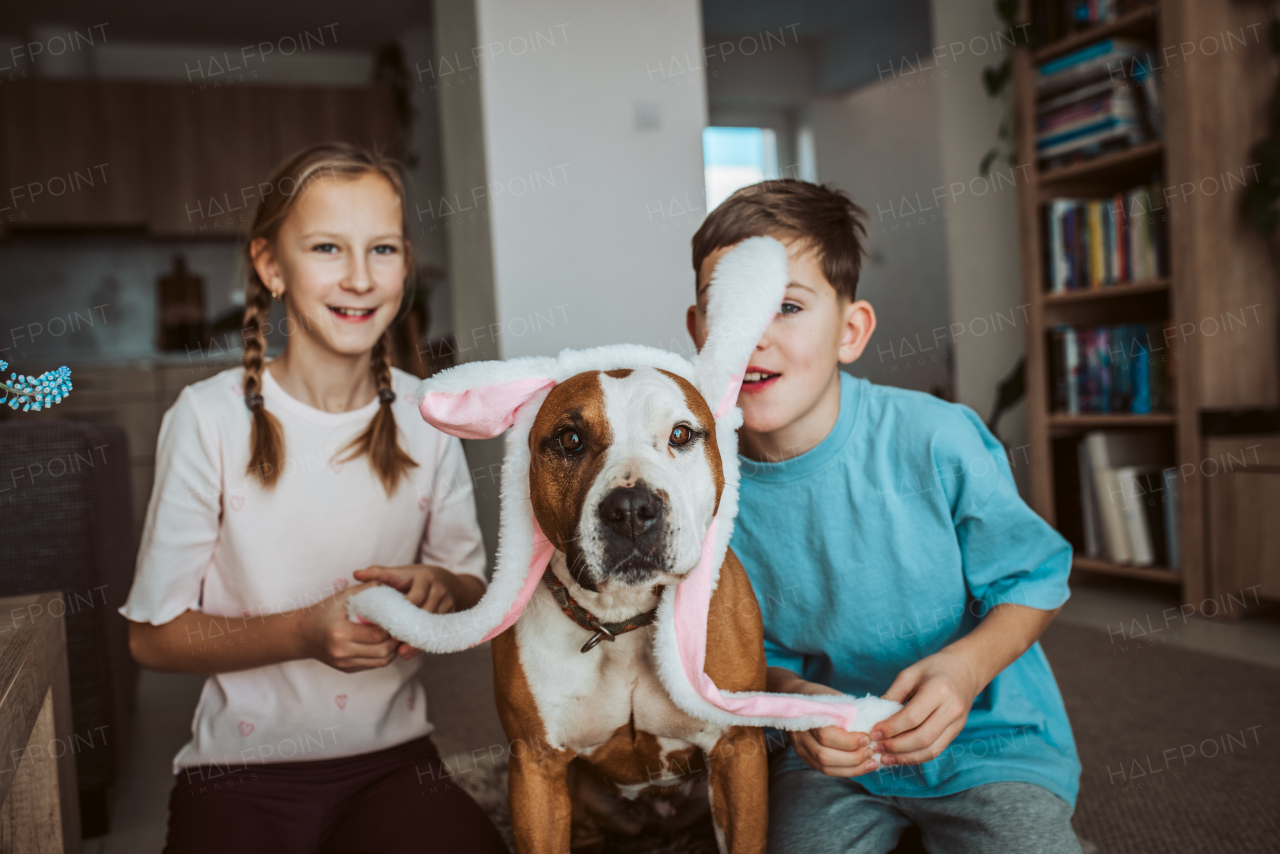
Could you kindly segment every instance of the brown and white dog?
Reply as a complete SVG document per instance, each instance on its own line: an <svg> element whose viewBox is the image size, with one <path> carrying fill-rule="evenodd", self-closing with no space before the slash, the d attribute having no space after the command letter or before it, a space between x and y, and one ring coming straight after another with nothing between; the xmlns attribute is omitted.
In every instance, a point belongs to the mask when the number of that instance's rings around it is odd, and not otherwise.
<svg viewBox="0 0 1280 854"><path fill-rule="evenodd" d="M514 627L492 639L499 713L512 747L510 786L513 827L520 852L563 852L569 848L572 823L574 848L596 841L601 830L635 833L648 823L680 828L710 811L723 852L764 851L768 768L760 728L703 722L676 707L659 678L650 633L642 616L657 607L663 586L678 584L695 565L725 485L711 409L690 382L670 372L645 368L580 373L555 387L539 409L530 434L530 494L536 519L555 549L549 569L578 605L602 623L639 622L640 627L581 652L594 632L565 614L548 584L541 585ZM766 687L762 626L751 587L737 559L728 551L712 601L705 671L722 690L759 691Z"/></svg>
<svg viewBox="0 0 1280 854"><path fill-rule="evenodd" d="M424 650L449 653L491 639L499 713L511 743L510 786L512 819L520 853L557 852L598 841L603 831L633 832L654 819L672 829L710 812L721 853L759 851L765 848L767 772L761 725L796 730L835 724L848 730L884 719L900 706L871 696L766 694L761 618L747 576L728 546L736 516L739 476L736 433L742 414L734 405L748 358L780 304L789 279L784 247L772 238L752 238L723 256L709 287L707 342L694 360L645 346L617 345L540 357L460 365L423 382L420 409L427 422L457 437L477 439L506 435L501 487L501 525L497 564L484 597L469 611L439 615L420 611L391 588L374 587L350 598L350 615L380 624L393 636Z"/></svg>

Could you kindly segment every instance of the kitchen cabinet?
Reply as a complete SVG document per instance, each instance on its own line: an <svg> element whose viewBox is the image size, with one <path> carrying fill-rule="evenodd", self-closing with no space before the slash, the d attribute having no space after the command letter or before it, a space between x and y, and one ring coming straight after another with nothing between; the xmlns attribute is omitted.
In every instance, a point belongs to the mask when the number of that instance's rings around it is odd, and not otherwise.
<svg viewBox="0 0 1280 854"><path fill-rule="evenodd" d="M274 165L270 118L280 90L246 86L201 90L179 85L152 85L144 91L144 108L148 223L153 234L177 236L232 236L246 232L256 203L252 195L257 184L265 181Z"/></svg>
<svg viewBox="0 0 1280 854"><path fill-rule="evenodd" d="M148 221L141 176L139 120L141 87L137 84L93 81L29 80L0 87L0 219L6 227L90 227L94 226L141 227Z"/></svg>
<svg viewBox="0 0 1280 854"><path fill-rule="evenodd" d="M293 89L287 97L276 98L272 111L274 157L277 162L309 145L325 140L339 140L358 144L397 157L400 153L399 129L396 123L391 92L384 88L372 89L363 88L335 88Z"/></svg>
<svg viewBox="0 0 1280 854"><path fill-rule="evenodd" d="M383 87L236 86L204 89L183 84L82 80L71 81L35 79L0 88L0 229L67 227L86 229L143 228L160 237L238 237L247 231L272 169L286 156L319 141L340 140L374 147L393 156L400 154L400 140L391 91Z"/></svg>

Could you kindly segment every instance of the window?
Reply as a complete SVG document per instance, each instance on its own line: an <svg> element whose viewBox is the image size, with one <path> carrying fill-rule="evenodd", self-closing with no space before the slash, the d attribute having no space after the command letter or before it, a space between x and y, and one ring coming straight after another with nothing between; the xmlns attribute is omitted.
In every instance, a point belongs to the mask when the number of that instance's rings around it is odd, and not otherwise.
<svg viewBox="0 0 1280 854"><path fill-rule="evenodd" d="M703 132L705 182L708 213L738 189L765 180L779 178L776 133L768 128L726 127L706 127Z"/></svg>

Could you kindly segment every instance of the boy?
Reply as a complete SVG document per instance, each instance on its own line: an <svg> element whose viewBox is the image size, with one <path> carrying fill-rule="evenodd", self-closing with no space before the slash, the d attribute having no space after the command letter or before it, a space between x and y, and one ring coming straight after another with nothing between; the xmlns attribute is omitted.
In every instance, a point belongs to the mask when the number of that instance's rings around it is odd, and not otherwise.
<svg viewBox="0 0 1280 854"><path fill-rule="evenodd" d="M744 414L740 510L731 545L751 578L764 619L769 691L799 693L876 693L906 705L886 721L866 721L869 732L847 733L835 726L797 733L771 758L769 848L775 852L889 852L910 823L919 826L928 851L1080 853L1070 822L1081 770L1061 697L1038 640L1067 597L1071 547L1018 497L1002 446L970 409L925 394L870 384L838 369L858 359L875 328L875 311L855 295L865 236L860 209L842 193L807 182L782 179L739 190L709 215L692 240L698 303L687 310L687 327L699 349L705 341L706 288L719 257L744 238L768 234L785 243L791 279L782 307L752 354L738 402ZM884 753L877 771L872 752Z"/></svg>

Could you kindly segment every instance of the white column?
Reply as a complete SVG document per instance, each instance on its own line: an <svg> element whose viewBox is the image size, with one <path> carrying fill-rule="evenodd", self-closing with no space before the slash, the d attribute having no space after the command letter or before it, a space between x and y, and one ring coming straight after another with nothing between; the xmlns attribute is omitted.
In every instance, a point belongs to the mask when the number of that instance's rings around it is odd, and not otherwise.
<svg viewBox="0 0 1280 854"><path fill-rule="evenodd" d="M605 4L585 0L440 0L435 5L436 54L429 71L420 60L414 74L439 97L445 192L427 215L447 238L453 322L461 360L554 354L564 349L626 342L689 350L683 311L694 299L689 240L704 216L701 135L706 119L705 74L688 66L702 58L700 8L697 0L658 0L641 4ZM498 441L467 444L489 551L496 546L497 490L488 468L501 459Z"/></svg>
<svg viewBox="0 0 1280 854"><path fill-rule="evenodd" d="M932 0L933 42L943 50L939 65L950 72L939 81L942 180L950 187L956 187L955 197L948 196L949 214L946 220L947 261L953 331L954 389L957 400L975 409L984 420L991 414L998 382L1010 372L1024 351L1025 318L1020 284L1017 189L1034 164L1011 166L1003 160L993 165L991 179L982 180L978 168L985 153L996 143L1003 105L987 96L982 83L982 68L999 64L1009 53L1008 42L994 38L1001 25L989 0ZM1024 490L1027 473L1022 451L1016 449L1027 441L1024 403L1005 415L999 427L1003 439L1013 447L1014 474ZM1009 326L1009 318L1016 318L1016 327Z"/></svg>

